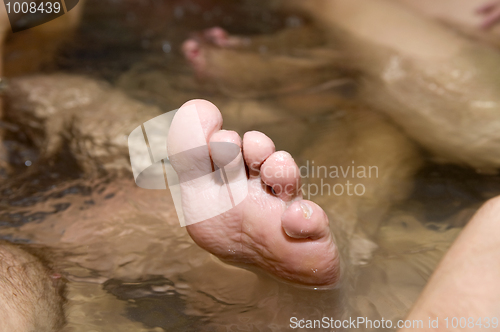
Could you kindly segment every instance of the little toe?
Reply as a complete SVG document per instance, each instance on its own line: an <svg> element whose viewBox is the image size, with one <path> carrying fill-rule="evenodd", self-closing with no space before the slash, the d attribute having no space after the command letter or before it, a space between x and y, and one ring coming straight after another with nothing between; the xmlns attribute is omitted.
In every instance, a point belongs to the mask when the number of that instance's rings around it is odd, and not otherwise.
<svg viewBox="0 0 500 332"><path fill-rule="evenodd" d="M287 202L292 200L303 196L299 189L300 187L300 173L299 169L291 155L287 152L283 151L278 151L269 156L262 165L260 170L261 178L264 183L272 188L277 197L281 198L283 201Z"/></svg>
<svg viewBox="0 0 500 332"><path fill-rule="evenodd" d="M291 204L283 214L281 220L283 229L289 237L297 239L304 239L308 238L312 240L315 240L326 237L330 234L328 218L323 210L318 205L313 202L305 200L299 200Z"/></svg>
<svg viewBox="0 0 500 332"><path fill-rule="evenodd" d="M260 169L263 162L270 156L275 152L275 146L273 142L269 137L262 133L257 131L252 131L245 133L243 140L243 150L245 161L247 165L249 170L249 174L250 178L254 178L260 176Z"/></svg>

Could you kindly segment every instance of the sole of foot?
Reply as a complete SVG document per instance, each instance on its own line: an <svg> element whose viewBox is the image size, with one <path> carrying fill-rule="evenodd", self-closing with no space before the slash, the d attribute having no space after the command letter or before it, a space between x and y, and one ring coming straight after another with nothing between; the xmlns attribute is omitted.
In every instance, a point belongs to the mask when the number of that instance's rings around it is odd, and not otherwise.
<svg viewBox="0 0 500 332"><path fill-rule="evenodd" d="M298 284L319 287L335 287L339 282L341 273L339 252L329 226L328 217L318 205L301 197L299 169L291 155L283 151L276 151L273 141L262 133L255 131L247 132L242 139L235 131L222 130L222 115L215 105L205 100L193 100L186 103L177 111L170 128L167 142L170 161L178 175L181 189L182 207L189 234L198 245L226 262L257 267L281 279Z"/></svg>

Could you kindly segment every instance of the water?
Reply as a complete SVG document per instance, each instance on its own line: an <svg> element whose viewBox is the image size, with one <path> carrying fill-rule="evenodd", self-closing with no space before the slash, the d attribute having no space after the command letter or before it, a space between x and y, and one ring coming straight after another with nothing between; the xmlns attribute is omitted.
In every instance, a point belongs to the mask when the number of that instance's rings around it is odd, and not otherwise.
<svg viewBox="0 0 500 332"><path fill-rule="evenodd" d="M355 266L351 266L341 289L327 291L293 287L265 275L225 265L195 245L185 230L179 227L169 192L138 189L126 168L94 168L92 158L109 165L127 160L126 150L106 150L110 157L93 155L75 156L70 134L62 142L60 151L48 159L36 139L60 135L56 132L24 134L31 129L21 120L7 117L3 123L7 129L6 144L13 170L3 172L0 224L0 239L22 243L44 252L67 281L66 298L67 331L288 331L291 317L310 319L361 317L373 319L402 319L416 299L436 265L475 210L487 199L499 193L497 176L478 174L472 170L450 165L436 165L427 160L417 176L409 197L389 209L384 207L360 218L382 220L370 230L366 228L367 237L352 240L351 254L359 251ZM199 84L181 58L179 45L192 31L219 24L238 33L268 33L287 23L291 18L277 16L242 1L236 4L177 1L171 2L89 1L76 39L64 45L54 67L46 68L46 72L61 71L107 81L111 86L126 92L126 97L113 95L116 100L134 99L151 106L151 114L173 110L190 98L208 98L221 108L226 127L242 133L251 129L261 130L275 140L278 149L289 150L300 164L334 154L334 146L324 136L339 129L347 115L342 108L313 114L297 114L295 110L265 101L232 99L218 94L205 85ZM133 128L145 120L131 115L134 110L125 103L122 109L112 112L105 108L82 106L81 114L99 115L99 119ZM323 205L332 219L349 216L341 210L351 201L329 197L312 197ZM80 122L75 127L92 126L91 134L103 138L110 125ZM81 92L88 81L64 82L60 85L74 86L74 90ZM103 102L109 95L102 97L89 88L88 96ZM348 232L344 226L338 235L340 243L347 243L341 236Z"/></svg>

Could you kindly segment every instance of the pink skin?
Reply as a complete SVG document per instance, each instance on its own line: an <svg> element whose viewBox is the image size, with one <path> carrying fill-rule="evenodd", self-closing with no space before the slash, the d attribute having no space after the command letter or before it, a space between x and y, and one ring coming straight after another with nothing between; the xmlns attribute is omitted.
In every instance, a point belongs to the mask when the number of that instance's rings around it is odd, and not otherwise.
<svg viewBox="0 0 500 332"><path fill-rule="evenodd" d="M250 42L249 39L229 35L227 31L219 27L214 27L194 34L182 44L182 50L186 58L191 64L200 78L204 77L204 73L206 66L206 61L203 52L204 44L212 45L223 48L227 48L246 45Z"/></svg>
<svg viewBox="0 0 500 332"><path fill-rule="evenodd" d="M200 78L204 76L202 74L205 67L206 69L206 62L200 42L195 39L188 39L183 43L182 48L184 55L189 62L192 66L196 73Z"/></svg>
<svg viewBox="0 0 500 332"><path fill-rule="evenodd" d="M200 78L203 78L206 67L206 60L203 51L204 44L210 44L218 47L227 48L246 45L250 42L249 39L229 35L229 33L220 27L214 27L195 34L183 43L182 48L184 54L186 58L191 64ZM491 28L500 22L500 0L492 0L477 8L476 13L484 18L479 26L483 29L489 29Z"/></svg>
<svg viewBox="0 0 500 332"><path fill-rule="evenodd" d="M171 127L168 139L168 150L170 155L185 151L186 141L192 137L194 129L186 119L185 106L195 104L206 142L229 142L239 145L242 151L235 160L241 162L242 157L248 168L248 195L240 204L228 211L210 219L187 226L188 233L198 245L221 259L234 264L247 264L261 268L279 278L296 283L313 286L336 286L340 278L340 257L330 230L327 216L319 206L311 201L303 200L299 189L300 177L297 166L290 154L282 151L276 152L272 141L262 133L253 131L245 134L242 141L236 132L221 130L222 117L219 111L213 104L203 100L193 100L183 105L176 114ZM212 154L210 160L195 158L190 162L172 163L181 181L186 174L205 169L210 171L212 161L217 165L218 157ZM181 183L181 193L185 215L189 217L189 191ZM288 188L278 193L278 188Z"/></svg>
<svg viewBox="0 0 500 332"><path fill-rule="evenodd" d="M492 27L500 22L500 0L495 0L489 2L482 6L477 9L476 13L484 17L484 18L481 24L481 28L488 29Z"/></svg>
<svg viewBox="0 0 500 332"><path fill-rule="evenodd" d="M239 46L245 43L246 39L233 36L230 36L228 32L223 29L219 27L213 27L202 32L202 36L207 40L220 47L230 47Z"/></svg>

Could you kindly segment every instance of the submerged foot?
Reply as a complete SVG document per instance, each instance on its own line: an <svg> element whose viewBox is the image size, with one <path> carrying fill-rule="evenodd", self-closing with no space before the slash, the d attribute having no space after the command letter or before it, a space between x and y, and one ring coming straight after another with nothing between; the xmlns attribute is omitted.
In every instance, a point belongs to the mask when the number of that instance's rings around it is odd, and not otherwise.
<svg viewBox="0 0 500 332"><path fill-rule="evenodd" d="M337 284L340 276L340 257L329 227L329 221L323 210L311 201L303 200L299 189L300 171L289 153L282 151L276 152L272 140L260 132L247 132L242 141L236 132L221 130L223 116L214 105L204 100L193 100L183 105L175 115L168 137L168 150L170 160L179 177L184 215L189 234L198 245L218 257L231 263L243 263L256 266L282 279L307 285L328 286Z"/></svg>
<svg viewBox="0 0 500 332"><path fill-rule="evenodd" d="M189 62L199 77L204 77L208 69L207 64L206 53L205 55L206 48L211 46L219 48L236 48L248 45L251 41L247 38L229 35L228 32L221 28L217 27L213 27L194 34L182 44L182 50L185 57Z"/></svg>

